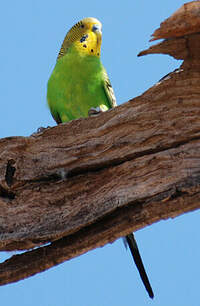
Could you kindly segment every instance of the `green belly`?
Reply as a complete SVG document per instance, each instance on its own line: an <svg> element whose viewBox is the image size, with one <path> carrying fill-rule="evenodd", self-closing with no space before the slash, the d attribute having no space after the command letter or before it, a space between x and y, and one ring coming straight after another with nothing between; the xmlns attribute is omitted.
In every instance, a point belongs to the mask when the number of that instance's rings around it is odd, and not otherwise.
<svg viewBox="0 0 200 306"><path fill-rule="evenodd" d="M82 117L88 117L88 112L92 107L94 108L99 107L105 110L110 108L109 102L104 89L103 82L103 67L100 61L100 59L93 56L79 56L70 52L57 62L53 72L48 82L47 97L49 107L54 118L58 122L60 117L60 122L65 122Z"/></svg>

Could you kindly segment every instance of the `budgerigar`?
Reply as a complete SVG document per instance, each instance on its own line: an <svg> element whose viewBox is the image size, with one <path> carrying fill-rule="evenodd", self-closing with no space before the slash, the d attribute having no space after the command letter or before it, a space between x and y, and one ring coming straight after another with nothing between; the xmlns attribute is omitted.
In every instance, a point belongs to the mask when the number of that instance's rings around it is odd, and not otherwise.
<svg viewBox="0 0 200 306"><path fill-rule="evenodd" d="M60 51L58 55L56 64L48 82L47 99L50 110L53 117L58 124L82 117L87 117L91 109L101 111L105 111L117 105L115 96L106 71L101 62L100 57L102 37L102 25L96 18L85 18L73 26L67 34L64 40ZM145 287L152 299L154 295L143 265L135 239L132 233L125 237Z"/></svg>

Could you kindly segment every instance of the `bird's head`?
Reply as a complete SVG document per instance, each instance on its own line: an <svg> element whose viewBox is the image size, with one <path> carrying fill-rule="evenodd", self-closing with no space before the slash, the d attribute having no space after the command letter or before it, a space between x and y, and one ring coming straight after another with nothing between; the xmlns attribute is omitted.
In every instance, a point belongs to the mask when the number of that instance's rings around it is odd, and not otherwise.
<svg viewBox="0 0 200 306"><path fill-rule="evenodd" d="M58 57L58 59L66 54L69 48L73 45L77 50L83 54L92 55L99 57L100 57L101 46L102 38L102 24L95 18L89 17L83 19L75 24L70 30L67 34L64 40L60 51Z"/></svg>

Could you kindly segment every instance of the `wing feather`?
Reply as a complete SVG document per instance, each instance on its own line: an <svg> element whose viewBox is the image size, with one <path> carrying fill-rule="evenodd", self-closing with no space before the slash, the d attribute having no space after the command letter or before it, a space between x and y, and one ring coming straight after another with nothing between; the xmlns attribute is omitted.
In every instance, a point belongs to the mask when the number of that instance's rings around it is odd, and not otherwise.
<svg viewBox="0 0 200 306"><path fill-rule="evenodd" d="M105 92L110 104L110 107L113 108L117 106L116 98L111 83L107 74L106 70L105 69L103 70L104 84L103 84Z"/></svg>

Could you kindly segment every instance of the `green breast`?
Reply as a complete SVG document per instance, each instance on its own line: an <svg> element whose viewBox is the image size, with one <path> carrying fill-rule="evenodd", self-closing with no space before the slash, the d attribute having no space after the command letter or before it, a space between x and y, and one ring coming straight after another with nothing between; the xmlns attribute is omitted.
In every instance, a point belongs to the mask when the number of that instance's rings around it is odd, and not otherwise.
<svg viewBox="0 0 200 306"><path fill-rule="evenodd" d="M54 118L58 122L65 122L82 117L87 117L89 109L92 107L104 106L106 110L109 109L110 105L103 86L104 79L103 78L103 67L99 57L88 55L81 55L73 49L70 49L67 54L58 60L48 82L47 97L49 107Z"/></svg>

